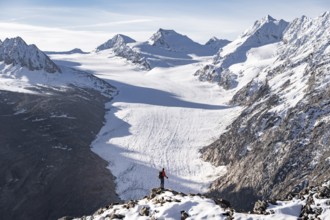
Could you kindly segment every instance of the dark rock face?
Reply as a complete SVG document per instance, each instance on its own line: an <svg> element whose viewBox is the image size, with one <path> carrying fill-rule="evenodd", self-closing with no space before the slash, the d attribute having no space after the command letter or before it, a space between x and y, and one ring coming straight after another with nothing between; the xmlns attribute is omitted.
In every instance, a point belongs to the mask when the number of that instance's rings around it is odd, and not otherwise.
<svg viewBox="0 0 330 220"><path fill-rule="evenodd" d="M48 90L43 92L53 93L50 95L42 95L22 94L4 91L0 91L0 208L0 216L4 219L55 219L65 216L76 216L90 214L99 207L120 200L115 192L114 178L106 168L107 163L91 151L90 145L103 124L105 111L104 104L109 100L93 90L77 88L73 88L65 92L58 90Z"/></svg>

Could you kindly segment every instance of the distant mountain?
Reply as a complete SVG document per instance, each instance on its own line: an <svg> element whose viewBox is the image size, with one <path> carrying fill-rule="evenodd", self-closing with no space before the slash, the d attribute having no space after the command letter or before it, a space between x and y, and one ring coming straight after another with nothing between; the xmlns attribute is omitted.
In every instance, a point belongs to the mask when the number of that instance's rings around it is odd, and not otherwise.
<svg viewBox="0 0 330 220"><path fill-rule="evenodd" d="M191 39L184 35L182 35L172 30L159 29L148 41L149 44L153 46L173 51L180 51L190 53L198 53L205 52L205 50L203 46L191 40Z"/></svg>
<svg viewBox="0 0 330 220"><path fill-rule="evenodd" d="M127 36L120 34L118 34L113 37L113 38L102 44L96 48L96 51L101 51L103 50L115 48L115 49L123 46L128 44L129 43L133 43L137 42L133 39Z"/></svg>
<svg viewBox="0 0 330 220"><path fill-rule="evenodd" d="M110 50L116 55L125 58L130 61L143 67L144 69L149 70L155 67L167 67L197 62L196 57L211 56L217 52L221 46L226 44L225 40L214 41L213 44L203 45L195 42L186 36L178 33L172 30L159 29L156 33L152 35L148 41L144 42L136 42L132 39L123 35L117 35L108 41L96 48L95 52L100 52Z"/></svg>
<svg viewBox="0 0 330 220"><path fill-rule="evenodd" d="M61 72L60 68L57 67L54 62L51 61L48 56L41 51L34 45L28 45L19 37L10 39L6 39L0 46L0 62L4 60L5 64L19 65L23 67L27 67L30 71L37 70L43 70L49 73Z"/></svg>
<svg viewBox="0 0 330 220"><path fill-rule="evenodd" d="M57 65L47 56L34 45L27 45L21 37L6 39L0 46L0 208L0 216L4 219L57 219L64 215L86 215L100 206L119 201L115 191L114 177L106 168L108 164L90 150L91 143L103 125L105 113L105 104L109 102L116 93L116 88L88 73Z"/></svg>
<svg viewBox="0 0 330 220"><path fill-rule="evenodd" d="M149 64L141 54L137 52L134 48L128 45L128 44L136 42L136 41L129 37L124 35L119 34L114 36L114 37L103 44L102 44L96 48L95 52L100 52L110 50L117 56L124 58L132 62L132 63L140 65L143 69L149 70L151 69Z"/></svg>
<svg viewBox="0 0 330 220"><path fill-rule="evenodd" d="M246 52L246 59L237 64L226 61L226 57L236 52L240 46L228 45L230 48L225 47L219 61L219 68L223 67L221 74L227 73L231 78L232 87L228 88L228 92L234 93L231 103L235 105L241 105L244 109L241 114L214 143L206 147L202 151L203 158L215 165L226 165L228 170L227 174L214 182L211 187L211 194L228 198L238 208L251 209L257 199L285 198L287 194L299 192L309 186L321 185L322 182L330 177L330 152L329 148L330 138L329 130L330 104L330 77L329 73L330 65L329 47L330 29L330 13L326 12L321 16L311 19L304 16L296 19L287 25L282 33L285 22L276 22L269 17L257 23L250 29L242 35L244 39L250 39L254 36L250 42L264 42L272 44L252 48ZM263 32L256 27L263 27ZM239 42L245 43L239 37ZM264 32L266 36L259 35Z"/></svg>
<svg viewBox="0 0 330 220"><path fill-rule="evenodd" d="M208 41L205 43L205 45L215 49L217 51L218 51L225 46L231 42L231 41L224 39L219 39L215 37L212 38Z"/></svg>
<svg viewBox="0 0 330 220"><path fill-rule="evenodd" d="M283 36L284 31L288 25L288 22L281 20L276 20L270 16L266 16L260 20L255 22L253 26L245 31L244 33L235 40L227 45L223 48L219 50L214 59L213 63L206 66L197 71L195 75L199 76L199 79L203 81L212 81L216 82L226 78L226 76L221 78L223 71L228 69L232 65L238 63L244 62L247 58L246 54L250 49L273 43L281 41ZM221 82L225 88L229 88L233 85L229 85L225 82Z"/></svg>
<svg viewBox="0 0 330 220"><path fill-rule="evenodd" d="M45 53L50 55L57 54L87 54L87 52L85 52L78 48L75 48L69 51L45 51Z"/></svg>
<svg viewBox="0 0 330 220"><path fill-rule="evenodd" d="M182 52L186 54L194 54L200 56L208 56L212 55L217 51L215 51L196 42L195 42L185 35L180 34L172 30L159 29L148 41L147 43L152 46L156 47L175 52Z"/></svg>

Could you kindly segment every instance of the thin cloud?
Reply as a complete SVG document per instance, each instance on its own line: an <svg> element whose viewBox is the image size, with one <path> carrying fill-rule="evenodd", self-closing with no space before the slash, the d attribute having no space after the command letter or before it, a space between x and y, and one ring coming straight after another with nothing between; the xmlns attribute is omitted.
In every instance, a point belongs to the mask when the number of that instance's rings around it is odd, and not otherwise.
<svg viewBox="0 0 330 220"><path fill-rule="evenodd" d="M130 24L143 23L150 22L153 20L149 19L136 19L132 20L116 21L111 22L101 23L92 24L84 25L66 26L62 27L65 28L71 29L82 28L86 28L105 27L118 25L125 24Z"/></svg>

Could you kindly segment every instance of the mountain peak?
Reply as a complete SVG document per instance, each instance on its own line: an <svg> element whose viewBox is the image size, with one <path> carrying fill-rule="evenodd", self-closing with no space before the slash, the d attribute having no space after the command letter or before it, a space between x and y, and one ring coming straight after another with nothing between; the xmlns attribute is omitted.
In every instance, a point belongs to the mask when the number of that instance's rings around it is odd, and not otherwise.
<svg viewBox="0 0 330 220"><path fill-rule="evenodd" d="M156 33L152 35L153 36L149 39L149 43L154 46L159 46L169 48L170 46L168 41L171 41L171 39L178 38L178 37L180 38L184 37L173 30L168 30L160 28Z"/></svg>
<svg viewBox="0 0 330 220"><path fill-rule="evenodd" d="M172 34L179 34L177 32L171 29L167 29L159 28L160 29L156 32L158 33L167 34L165 35Z"/></svg>
<svg viewBox="0 0 330 220"><path fill-rule="evenodd" d="M160 28L156 33L152 35L148 42L150 45L168 49L173 50L184 50L191 47L192 45L196 46L198 44L185 35L180 34L173 30L169 30Z"/></svg>
<svg viewBox="0 0 330 220"><path fill-rule="evenodd" d="M288 25L289 23L281 19L281 20L274 19L274 18L269 15L266 16L260 20L257 20L252 27L248 29L243 33L241 37L245 37L255 35L255 34L262 35L266 34L270 36L271 35L276 36L276 38L280 38L282 36L283 32Z"/></svg>
<svg viewBox="0 0 330 220"><path fill-rule="evenodd" d="M231 41L224 39L218 39L217 37L213 37L204 44L207 46L209 46L217 50L220 50L218 49L222 48L231 42Z"/></svg>
<svg viewBox="0 0 330 220"><path fill-rule="evenodd" d="M5 45L8 47L18 47L22 46L23 47L27 47L28 45L26 43L21 37L18 36L14 38L6 38L3 43Z"/></svg>
<svg viewBox="0 0 330 220"><path fill-rule="evenodd" d="M102 44L96 48L96 51L100 51L113 48L116 48L120 46L125 44L137 42L135 40L125 35L119 34L118 34L106 42Z"/></svg>
<svg viewBox="0 0 330 220"><path fill-rule="evenodd" d="M266 16L261 20L271 22L269 21L273 22L277 20L276 19L269 15Z"/></svg>
<svg viewBox="0 0 330 220"><path fill-rule="evenodd" d="M34 45L27 45L25 41L20 37L14 37L16 38L6 39L0 45L0 61L4 61L6 64L19 65L27 68L32 71L37 70L44 70L50 73L61 72L60 68L56 66L56 64L51 61L49 57L46 55Z"/></svg>
<svg viewBox="0 0 330 220"><path fill-rule="evenodd" d="M328 17L330 14L330 12L328 11L327 11L323 13L322 16L323 17Z"/></svg>

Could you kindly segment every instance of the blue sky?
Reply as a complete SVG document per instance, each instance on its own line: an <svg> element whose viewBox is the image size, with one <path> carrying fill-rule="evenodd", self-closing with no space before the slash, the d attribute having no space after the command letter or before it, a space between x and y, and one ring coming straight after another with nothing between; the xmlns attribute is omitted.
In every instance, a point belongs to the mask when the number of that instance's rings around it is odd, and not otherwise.
<svg viewBox="0 0 330 220"><path fill-rule="evenodd" d="M1 11L0 16L0 38L20 36L29 43L33 43L45 50L67 50L77 47L87 50L91 50L117 33L125 34L139 41L145 41L160 28L173 29L188 36L199 43L204 43L213 36L232 40L249 27L257 20L269 14L275 18L290 21L303 15L310 17L315 17L330 9L330 0L275 0L271 1L265 0L174 0L115 0L7 0L0 0Z"/></svg>

